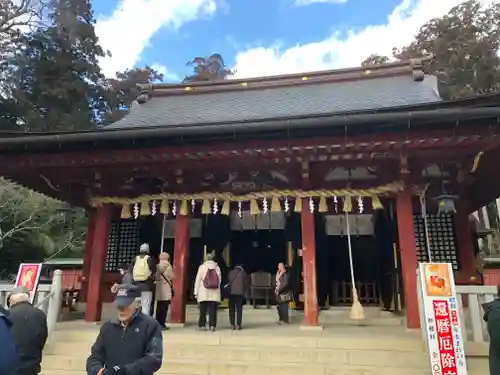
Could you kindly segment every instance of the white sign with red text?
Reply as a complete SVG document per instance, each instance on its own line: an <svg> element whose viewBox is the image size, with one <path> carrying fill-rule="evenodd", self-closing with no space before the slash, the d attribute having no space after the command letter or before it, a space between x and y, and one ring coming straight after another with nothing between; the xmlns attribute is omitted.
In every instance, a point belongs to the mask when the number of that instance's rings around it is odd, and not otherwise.
<svg viewBox="0 0 500 375"><path fill-rule="evenodd" d="M427 331L428 344L432 375L467 375L467 371L463 340L460 326L460 322L454 282L452 265L448 263L419 263L419 274L422 286L423 309L425 317L425 327L421 327Z"/></svg>

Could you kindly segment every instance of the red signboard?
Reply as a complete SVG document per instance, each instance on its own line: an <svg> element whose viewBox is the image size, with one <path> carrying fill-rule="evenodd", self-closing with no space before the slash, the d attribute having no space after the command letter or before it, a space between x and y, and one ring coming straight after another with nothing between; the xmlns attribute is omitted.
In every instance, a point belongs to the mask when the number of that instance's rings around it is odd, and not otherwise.
<svg viewBox="0 0 500 375"><path fill-rule="evenodd" d="M20 264L15 284L16 287L23 286L27 288L30 294L30 301L33 302L35 297L38 284L42 267L42 263L36 264L29 264L24 263Z"/></svg>

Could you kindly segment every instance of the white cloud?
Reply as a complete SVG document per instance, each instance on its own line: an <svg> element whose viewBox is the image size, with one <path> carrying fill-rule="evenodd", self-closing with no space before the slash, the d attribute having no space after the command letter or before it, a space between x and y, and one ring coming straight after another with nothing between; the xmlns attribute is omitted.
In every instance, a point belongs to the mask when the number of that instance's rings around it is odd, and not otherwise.
<svg viewBox="0 0 500 375"><path fill-rule="evenodd" d="M443 16L453 7L463 2L463 0L403 0L391 13L384 24L372 25L354 30L338 30L325 40L299 45L284 49L282 43L277 42L273 45L266 47L251 48L238 53L235 60L236 78L293 73L358 66L368 56L375 53L390 56L393 47L400 47L410 43L422 25L432 18ZM479 0L486 5L493 2L490 0ZM494 3L500 3L500 0L495 0Z"/></svg>
<svg viewBox="0 0 500 375"><path fill-rule="evenodd" d="M166 66L160 63L153 63L151 67L153 69L157 71L162 74L163 74L165 83L166 82L176 82L180 81L180 77L176 74L172 72L170 72Z"/></svg>
<svg viewBox="0 0 500 375"><path fill-rule="evenodd" d="M338 4L342 4L347 2L347 0L295 0L295 3L293 3L297 6L305 6L310 5L316 3L325 3Z"/></svg>
<svg viewBox="0 0 500 375"><path fill-rule="evenodd" d="M217 0L120 0L119 5L108 18L98 18L96 25L96 33L104 49L111 51L112 57L103 58L100 63L105 75L114 76L115 72L124 70L128 68L132 68L139 59L141 54L155 33L165 26L176 28L205 15L213 15L217 9Z"/></svg>

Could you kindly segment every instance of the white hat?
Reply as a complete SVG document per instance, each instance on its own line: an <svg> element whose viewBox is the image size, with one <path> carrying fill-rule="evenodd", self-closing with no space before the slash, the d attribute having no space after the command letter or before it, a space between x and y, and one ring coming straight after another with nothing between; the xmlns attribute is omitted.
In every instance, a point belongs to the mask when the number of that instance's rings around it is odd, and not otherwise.
<svg viewBox="0 0 500 375"><path fill-rule="evenodd" d="M144 243L142 245L141 243L140 249L140 253L149 253L150 251L150 249L149 244L145 243Z"/></svg>

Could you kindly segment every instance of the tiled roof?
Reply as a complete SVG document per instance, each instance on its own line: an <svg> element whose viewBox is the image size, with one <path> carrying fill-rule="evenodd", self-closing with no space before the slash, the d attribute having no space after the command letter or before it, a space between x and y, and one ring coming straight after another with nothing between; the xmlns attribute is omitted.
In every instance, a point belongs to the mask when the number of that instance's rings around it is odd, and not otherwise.
<svg viewBox="0 0 500 375"><path fill-rule="evenodd" d="M405 106L441 102L437 88L437 80L435 76L425 75L422 80L416 80L409 74L394 76L336 82L321 82L308 84L233 90L154 96L142 104L135 103L129 113L122 119L106 128L174 127L201 124L213 124L229 122L255 121L280 118L334 114L383 109Z"/></svg>

